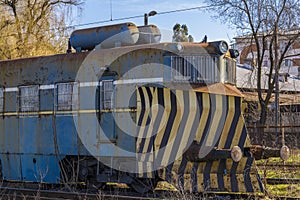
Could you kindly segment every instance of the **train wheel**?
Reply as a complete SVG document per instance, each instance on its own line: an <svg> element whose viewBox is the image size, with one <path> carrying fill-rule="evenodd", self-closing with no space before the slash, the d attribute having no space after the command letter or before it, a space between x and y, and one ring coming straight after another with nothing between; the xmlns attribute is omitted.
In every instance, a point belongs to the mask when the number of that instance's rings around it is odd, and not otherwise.
<svg viewBox="0 0 300 200"><path fill-rule="evenodd" d="M154 179L144 178L134 178L131 184L129 184L129 186L139 193L143 194L144 193L151 192L149 191L154 191L154 190L157 185L158 181Z"/></svg>

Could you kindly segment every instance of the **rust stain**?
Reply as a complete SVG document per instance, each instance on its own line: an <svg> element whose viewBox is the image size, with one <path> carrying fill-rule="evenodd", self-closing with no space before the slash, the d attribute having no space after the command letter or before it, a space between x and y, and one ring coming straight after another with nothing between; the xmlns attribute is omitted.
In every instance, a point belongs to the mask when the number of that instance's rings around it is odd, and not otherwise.
<svg viewBox="0 0 300 200"><path fill-rule="evenodd" d="M196 88L195 87L194 91L197 92L211 93L225 95L234 96L243 97L244 95L234 86L227 84L219 83L217 83L212 85Z"/></svg>

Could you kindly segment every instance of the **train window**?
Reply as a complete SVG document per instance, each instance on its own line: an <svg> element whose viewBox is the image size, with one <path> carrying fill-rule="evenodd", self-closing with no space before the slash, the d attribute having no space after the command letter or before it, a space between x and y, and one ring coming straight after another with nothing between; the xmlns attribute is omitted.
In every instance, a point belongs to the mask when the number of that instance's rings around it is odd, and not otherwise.
<svg viewBox="0 0 300 200"><path fill-rule="evenodd" d="M191 80L191 70L192 64L189 60L188 57L183 58L183 57L174 56L171 61L173 69L174 69L173 74L173 78L176 80L187 81Z"/></svg>
<svg viewBox="0 0 300 200"><path fill-rule="evenodd" d="M237 83L236 82L236 66L235 61L229 58L225 58L225 71L226 69L224 76L225 76L224 79L225 77L225 82L233 84Z"/></svg>
<svg viewBox="0 0 300 200"><path fill-rule="evenodd" d="M103 80L102 83L102 95L103 99L102 108L105 109L112 109L113 107L113 80Z"/></svg>
<svg viewBox="0 0 300 200"><path fill-rule="evenodd" d="M4 88L0 88L0 112L2 113L4 110Z"/></svg>
<svg viewBox="0 0 300 200"><path fill-rule="evenodd" d="M30 86L20 86L19 89L19 111L22 112L34 112L39 111L39 86L37 85L32 85Z"/></svg>
<svg viewBox="0 0 300 200"><path fill-rule="evenodd" d="M56 87L57 93L57 98L56 109L59 111L64 111L77 110L78 108L78 84L73 82L71 83L58 83Z"/></svg>
<svg viewBox="0 0 300 200"><path fill-rule="evenodd" d="M219 82L219 74L218 65L219 57L210 55L205 55L201 56L171 56L171 63L172 73L171 78L172 76L172 81L179 82L200 83L204 83L209 84Z"/></svg>

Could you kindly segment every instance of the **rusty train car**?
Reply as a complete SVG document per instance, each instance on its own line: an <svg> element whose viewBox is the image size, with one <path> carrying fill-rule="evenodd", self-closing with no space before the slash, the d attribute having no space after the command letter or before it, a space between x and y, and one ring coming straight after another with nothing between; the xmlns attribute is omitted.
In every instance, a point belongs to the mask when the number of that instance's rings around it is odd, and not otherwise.
<svg viewBox="0 0 300 200"><path fill-rule="evenodd" d="M255 156L259 158L257 149L250 144L242 114L242 94L235 88L235 59L238 55L237 50L229 49L227 43L223 41L200 43L159 42L161 36L158 28L153 25L138 27L131 23L125 23L76 31L70 37L70 46L66 54L0 61L0 165L1 179L7 181L18 181L52 183L66 183L83 182L90 186L100 188L108 182L121 182L127 184L139 192L146 192L155 188L158 181L165 180L182 190L196 192L260 192L264 190L255 166ZM271 156L280 156L276 150ZM72 53L71 46L77 51ZM260 148L260 153L265 149Z"/></svg>

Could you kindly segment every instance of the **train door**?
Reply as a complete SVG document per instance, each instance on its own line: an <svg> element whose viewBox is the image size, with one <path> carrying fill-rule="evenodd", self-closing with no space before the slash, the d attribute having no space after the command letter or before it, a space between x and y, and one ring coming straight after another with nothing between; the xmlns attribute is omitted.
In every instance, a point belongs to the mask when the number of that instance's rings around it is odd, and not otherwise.
<svg viewBox="0 0 300 200"><path fill-rule="evenodd" d="M100 79L99 90L99 121L101 129L100 132L100 142L103 143L116 143L116 138L115 125L113 111L114 113L114 102L115 98L114 89L114 83L115 77L113 76L109 76L107 77L103 77Z"/></svg>
<svg viewBox="0 0 300 200"><path fill-rule="evenodd" d="M18 92L17 94L18 89L6 90L1 85L0 90L0 116L1 114L0 121L0 146L1 176L4 180L20 180L22 176L20 158L21 151L23 153L20 149L19 121L18 120L17 112ZM13 115L6 113L16 113Z"/></svg>

